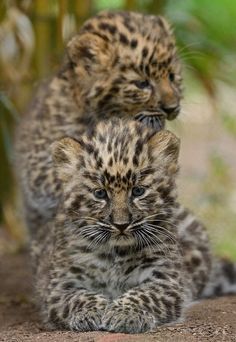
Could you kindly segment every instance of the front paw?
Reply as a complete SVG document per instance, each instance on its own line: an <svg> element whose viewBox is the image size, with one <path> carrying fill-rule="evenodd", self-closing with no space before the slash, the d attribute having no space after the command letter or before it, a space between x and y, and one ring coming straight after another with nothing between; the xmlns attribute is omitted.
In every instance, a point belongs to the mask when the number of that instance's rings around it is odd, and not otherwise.
<svg viewBox="0 0 236 342"><path fill-rule="evenodd" d="M116 304L112 304L108 306L102 319L102 329L112 332L129 333L133 334L137 333L141 333L152 330L156 325L156 321L154 316L146 311L141 310L135 306L135 308L130 305L128 306L124 306Z"/></svg>
<svg viewBox="0 0 236 342"><path fill-rule="evenodd" d="M102 324L102 316L105 312L98 310L88 310L84 309L80 311L79 311L71 316L69 320L69 326L70 330L77 331L95 331L100 329Z"/></svg>

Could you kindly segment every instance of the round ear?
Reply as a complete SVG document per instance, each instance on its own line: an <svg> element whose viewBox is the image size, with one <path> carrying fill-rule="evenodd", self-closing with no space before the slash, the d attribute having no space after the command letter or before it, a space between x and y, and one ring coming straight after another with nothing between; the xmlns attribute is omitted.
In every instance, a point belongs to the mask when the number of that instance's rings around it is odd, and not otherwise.
<svg viewBox="0 0 236 342"><path fill-rule="evenodd" d="M164 16L157 15L159 16L155 16L155 20L158 24L158 26L162 27L164 30L171 34L172 34L172 29L170 25L166 19L167 18L162 17Z"/></svg>
<svg viewBox="0 0 236 342"><path fill-rule="evenodd" d="M62 139L54 142L51 146L52 155L59 179L64 180L66 180L70 178L74 171L75 171L81 149L80 143L75 140L71 138L64 138Z"/></svg>
<svg viewBox="0 0 236 342"><path fill-rule="evenodd" d="M178 166L177 166L180 147L180 139L175 136L174 134L169 131L166 130L162 130L152 135L148 142L149 147L151 148L151 154L154 159L159 165L163 165L166 169L172 173L174 173L178 170Z"/></svg>
<svg viewBox="0 0 236 342"><path fill-rule="evenodd" d="M79 74L86 72L86 78L93 73L96 72L106 71L108 67L112 64L115 55L114 53L114 49L106 37L102 38L97 35L88 32L80 35L77 35L71 39L67 46L67 52L70 59L74 65L76 72Z"/></svg>

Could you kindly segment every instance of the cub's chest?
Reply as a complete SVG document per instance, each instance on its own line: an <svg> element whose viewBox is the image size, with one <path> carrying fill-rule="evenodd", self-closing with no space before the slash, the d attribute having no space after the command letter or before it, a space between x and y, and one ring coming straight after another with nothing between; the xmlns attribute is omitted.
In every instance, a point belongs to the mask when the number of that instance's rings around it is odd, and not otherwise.
<svg viewBox="0 0 236 342"><path fill-rule="evenodd" d="M108 297L113 299L130 289L141 284L145 280L151 276L153 271L156 267L154 262L146 266L142 261L142 259L132 258L123 259L114 257L109 259L107 258L102 259L102 258L91 257L87 255L86 258L82 258L75 264L82 270L81 275L81 282L88 290L102 293Z"/></svg>

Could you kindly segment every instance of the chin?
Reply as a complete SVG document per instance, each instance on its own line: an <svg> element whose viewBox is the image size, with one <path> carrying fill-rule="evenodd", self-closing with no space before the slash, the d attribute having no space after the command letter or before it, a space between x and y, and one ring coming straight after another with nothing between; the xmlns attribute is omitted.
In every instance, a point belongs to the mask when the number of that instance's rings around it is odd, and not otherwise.
<svg viewBox="0 0 236 342"><path fill-rule="evenodd" d="M130 247L134 246L135 242L135 240L130 237L124 236L115 236L117 237L113 237L109 242L109 243L112 248L117 247Z"/></svg>

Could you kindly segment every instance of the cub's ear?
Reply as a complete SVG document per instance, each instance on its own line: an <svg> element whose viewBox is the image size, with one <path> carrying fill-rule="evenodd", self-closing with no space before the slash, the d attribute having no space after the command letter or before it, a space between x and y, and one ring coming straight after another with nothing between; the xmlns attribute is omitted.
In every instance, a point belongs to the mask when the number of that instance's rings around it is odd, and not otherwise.
<svg viewBox="0 0 236 342"><path fill-rule="evenodd" d="M171 132L166 130L163 130L156 133L149 139L148 143L151 150L151 155L154 159L158 166L162 166L166 168L167 172L172 174L178 172L178 160L180 145L180 139L178 138Z"/></svg>
<svg viewBox="0 0 236 342"><path fill-rule="evenodd" d="M78 162L78 158L80 154L81 150L81 148L80 143L75 140L71 138L64 138L62 139L54 142L51 146L52 155L55 167L56 167L57 173L58 176L60 180L65 181L66 181L72 176L76 169L76 166Z"/></svg>
<svg viewBox="0 0 236 342"><path fill-rule="evenodd" d="M93 73L99 72L106 71L112 63L115 55L113 46L106 40L92 33L85 33L81 35L77 35L71 39L67 46L67 52L70 59L73 63L76 71L81 77L83 76L87 77Z"/></svg>

